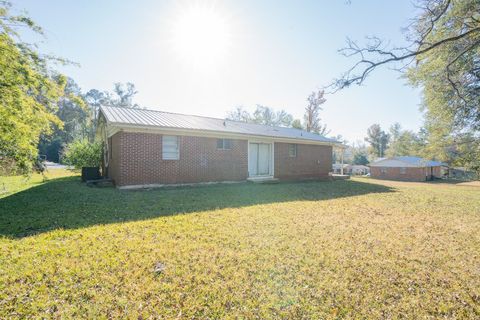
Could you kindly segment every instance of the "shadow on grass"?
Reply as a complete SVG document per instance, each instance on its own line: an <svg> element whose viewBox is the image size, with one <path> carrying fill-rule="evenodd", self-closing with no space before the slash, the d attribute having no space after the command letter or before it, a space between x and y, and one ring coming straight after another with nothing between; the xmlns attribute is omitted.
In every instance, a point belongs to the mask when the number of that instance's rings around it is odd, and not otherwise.
<svg viewBox="0 0 480 320"><path fill-rule="evenodd" d="M312 201L332 199L374 193L392 192L392 188L376 184L354 181L314 182L288 182L276 184L259 184L245 183L228 185L224 184L194 187L185 187L136 191L123 191L112 188L96 188L88 187L81 183L78 177L67 177L52 180L45 183L0 199L0 236L19 238L60 228L72 229L102 224L141 220L157 217L225 208L234 208L253 205L302 200Z"/></svg>

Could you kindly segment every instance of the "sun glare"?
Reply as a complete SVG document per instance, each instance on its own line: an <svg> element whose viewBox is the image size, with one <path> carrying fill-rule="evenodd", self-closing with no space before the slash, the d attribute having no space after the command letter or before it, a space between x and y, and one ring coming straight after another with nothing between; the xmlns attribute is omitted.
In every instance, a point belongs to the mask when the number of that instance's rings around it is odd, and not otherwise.
<svg viewBox="0 0 480 320"><path fill-rule="evenodd" d="M207 6L195 5L182 8L177 14L173 21L172 32L172 46L176 55L185 62L196 68L205 69L212 68L224 59L231 44L231 39L229 20L218 9L213 6Z"/></svg>

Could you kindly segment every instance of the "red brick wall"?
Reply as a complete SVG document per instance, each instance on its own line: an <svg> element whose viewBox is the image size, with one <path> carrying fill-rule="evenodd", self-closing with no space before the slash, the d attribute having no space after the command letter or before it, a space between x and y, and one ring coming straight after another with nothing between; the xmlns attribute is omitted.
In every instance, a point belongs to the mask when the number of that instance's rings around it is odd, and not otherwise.
<svg viewBox="0 0 480 320"><path fill-rule="evenodd" d="M179 136L180 160L162 160L162 135L150 133L136 133L118 132L110 138L112 157L109 161L108 176L113 179L118 186L132 185L169 184L223 181L238 181L245 180L248 176L248 140L232 140L232 150L217 150L217 138L185 136ZM288 143L275 143L274 150L274 165L275 177L284 179L327 178L331 169L332 157L332 146L322 146L297 144L297 157L288 157Z"/></svg>
<svg viewBox="0 0 480 320"><path fill-rule="evenodd" d="M248 172L247 149L248 144L246 140L232 140L232 150L217 150L217 138L179 136L179 160L162 160L162 135L149 133L135 133L119 132L112 137L113 153L113 158L110 163L109 174L118 186L131 185L160 184L191 183L218 181L238 181L246 179Z"/></svg>
<svg viewBox="0 0 480 320"><path fill-rule="evenodd" d="M120 150L121 146L120 143L120 139L121 135L120 134L116 134L109 138L110 159L108 161L108 177L112 178L115 181L120 181L121 177L120 176Z"/></svg>
<svg viewBox="0 0 480 320"><path fill-rule="evenodd" d="M406 167L405 174L400 174L400 167L371 167L371 177L373 178L393 180L412 181L426 181L426 172L427 168ZM386 173L382 173L381 170L382 168L386 169ZM430 170L428 167L428 174Z"/></svg>
<svg viewBox="0 0 480 320"><path fill-rule="evenodd" d="M327 179L332 166L332 146L325 146L301 144L297 144L297 153L296 157L290 157L288 152L289 144L287 143L275 143L274 148L274 176L281 179L293 179L316 178Z"/></svg>
<svg viewBox="0 0 480 320"><path fill-rule="evenodd" d="M437 167L433 167L433 176L437 178L443 178L443 176L442 171L440 166L435 166Z"/></svg>

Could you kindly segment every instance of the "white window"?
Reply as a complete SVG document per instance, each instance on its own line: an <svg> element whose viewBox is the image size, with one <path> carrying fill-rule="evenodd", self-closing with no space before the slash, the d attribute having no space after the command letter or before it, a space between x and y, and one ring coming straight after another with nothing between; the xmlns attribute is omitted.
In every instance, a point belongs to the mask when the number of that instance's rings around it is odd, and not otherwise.
<svg viewBox="0 0 480 320"><path fill-rule="evenodd" d="M162 158L165 160L178 160L179 158L179 152L178 137L176 136L162 136Z"/></svg>
<svg viewBox="0 0 480 320"><path fill-rule="evenodd" d="M380 170L382 174L386 174L387 172L387 168L383 167L384 168L380 168L382 169Z"/></svg>
<svg viewBox="0 0 480 320"><path fill-rule="evenodd" d="M217 139L217 149L222 150L231 150L232 146L232 140L228 139Z"/></svg>
<svg viewBox="0 0 480 320"><path fill-rule="evenodd" d="M295 144L290 144L288 150L289 157L296 157L297 155L297 145Z"/></svg>
<svg viewBox="0 0 480 320"><path fill-rule="evenodd" d="M400 167L400 174L406 174L406 167Z"/></svg>

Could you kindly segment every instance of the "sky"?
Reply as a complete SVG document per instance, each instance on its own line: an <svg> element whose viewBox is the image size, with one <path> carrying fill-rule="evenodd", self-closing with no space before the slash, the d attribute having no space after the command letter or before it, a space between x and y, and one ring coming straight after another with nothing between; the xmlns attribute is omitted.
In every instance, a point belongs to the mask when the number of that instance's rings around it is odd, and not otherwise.
<svg viewBox="0 0 480 320"><path fill-rule="evenodd" d="M251 112L257 104L285 110L296 118L302 118L308 94L328 84L351 66L356 60L343 57L337 51L345 45L346 37L362 42L366 36L376 35L397 45L404 44L405 35L402 29L407 26L415 11L410 1L359 0L317 1L281 1L267 0L219 1L151 0L135 1L13 0L14 13L24 10L45 30L45 37L34 37L30 34L24 34L26 40L36 42L42 52L56 55L77 62L80 66L57 67L61 71L71 77L86 91L90 89L112 90L114 82L133 82L138 92L134 101L144 108L224 118L229 110L242 105ZM330 135L341 135L350 142L363 140L367 129L372 123L378 123L385 129L397 121L406 129L418 130L422 123L422 115L418 108L421 101L420 90L410 87L397 71L384 68L374 72L362 86L355 86L328 96L320 117L330 130Z"/></svg>

